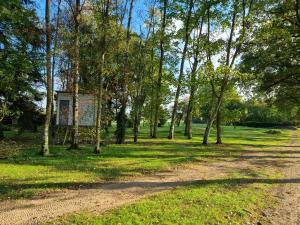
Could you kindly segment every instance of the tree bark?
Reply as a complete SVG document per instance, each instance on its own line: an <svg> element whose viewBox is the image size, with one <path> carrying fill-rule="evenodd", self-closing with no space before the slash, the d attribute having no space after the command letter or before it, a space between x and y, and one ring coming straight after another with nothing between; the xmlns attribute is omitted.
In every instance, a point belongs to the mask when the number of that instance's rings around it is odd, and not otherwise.
<svg viewBox="0 0 300 225"><path fill-rule="evenodd" d="M101 149L100 145L101 141L101 127L102 103L102 74L100 74L99 79L99 83L97 97L97 108L96 125L96 146L94 152L94 153L99 154L101 153ZM102 64L104 61L104 53L102 56ZM102 73L102 71L99 72Z"/></svg>
<svg viewBox="0 0 300 225"><path fill-rule="evenodd" d="M216 119L217 135L217 139L216 144L222 144L222 139L221 134L222 136L221 132L222 134L221 121L221 111L219 110L216 117L217 117Z"/></svg>
<svg viewBox="0 0 300 225"><path fill-rule="evenodd" d="M46 61L47 79L46 83L47 89L47 95L46 116L44 129L43 142L41 153L44 156L49 155L49 129L51 121L51 117L52 99L52 90L51 69L51 34L50 13L50 0L46 0L46 10L45 14L46 28Z"/></svg>
<svg viewBox="0 0 300 225"><path fill-rule="evenodd" d="M101 153L101 126L102 106L102 102L103 82L103 75L102 75L105 62L106 47L106 43L107 27L109 22L109 18L110 0L106 0L108 1L105 1L105 5L103 7L103 14L101 28L102 33L101 44L101 60L98 78L97 99L97 105L96 126L96 144L95 148L94 153L99 154Z"/></svg>
<svg viewBox="0 0 300 225"><path fill-rule="evenodd" d="M155 43L154 38L152 38L151 55L151 72L150 70L151 84L150 101L150 108L149 131L149 137L152 137L153 135L153 129L154 117L153 119L154 113L154 107L155 109L154 100L154 47ZM154 18L154 14L152 15L151 16L152 33L152 37L155 33Z"/></svg>
<svg viewBox="0 0 300 225"><path fill-rule="evenodd" d="M122 144L125 142L126 124L126 112L128 97L128 82L129 62L129 43L131 35L130 31L132 15L134 0L130 0L130 6L127 24L126 46L125 60L124 67L124 77L122 87L123 96L121 98L121 108L117 117L116 143L118 144Z"/></svg>
<svg viewBox="0 0 300 225"><path fill-rule="evenodd" d="M189 0L188 7L189 7L185 23L185 33L184 46L182 54L181 62L180 71L178 79L178 83L175 97L173 109L171 118L171 122L169 132L168 139L172 139L174 138L175 124L177 112L178 105L180 92L181 90L181 85L184 73L184 66L186 57L187 49L190 37L190 20L192 12L193 4L194 0Z"/></svg>
<svg viewBox="0 0 300 225"><path fill-rule="evenodd" d="M200 30L198 34L197 41L197 45L195 51L194 60L191 73L191 81L190 94L189 101L188 105L186 118L185 125L185 137L186 135L188 139L192 139L192 113L194 108L195 94L196 90L197 92L197 86L196 82L197 70L199 62L200 46L200 39L202 34L202 30L203 26L204 18L202 18L200 26Z"/></svg>
<svg viewBox="0 0 300 225"><path fill-rule="evenodd" d="M71 144L70 149L78 149L78 145L79 141L78 138L79 118L79 65L80 61L79 42L79 26L80 6L80 0L76 0L76 6L74 19L75 25L75 39L74 43L75 47L75 57L73 76L73 110L72 127Z"/></svg>
<svg viewBox="0 0 300 225"><path fill-rule="evenodd" d="M55 125L54 108L54 81L56 58L57 45L58 39L59 25L61 10L60 11L61 0L58 0L57 12L56 25L56 29L55 33L53 50L52 59L52 101L51 105L52 105L51 111L52 131L52 138L54 142L55 131L54 129Z"/></svg>
<svg viewBox="0 0 300 225"><path fill-rule="evenodd" d="M222 133L221 124L221 103L223 100L228 80L228 78L229 74L225 74L224 78L223 78L220 92L220 96L217 98L219 99L217 109L215 116L216 117L217 135L217 144L222 144L221 133ZM231 24L230 36L229 37L227 46L226 51L226 66L232 67L235 59L237 55L237 51L233 54L231 62L230 62L232 43L234 34L236 19L236 10L234 7L233 12L233 14ZM244 22L245 14L245 0L243 0L243 9L244 7L243 14L243 24ZM246 25L245 24L242 26L244 27ZM244 33L244 29L243 28L243 33Z"/></svg>
<svg viewBox="0 0 300 225"><path fill-rule="evenodd" d="M138 75L136 83L136 95L134 98L134 105L135 103L134 110L134 122L133 120L134 142L136 143L138 139L138 137L140 122L141 117L142 107L145 101L146 96L144 88L145 67L145 61L144 63L145 54L144 56L145 50L142 41L140 41L139 46L139 60L138 62L139 66ZM147 42L150 33L150 29L149 31L146 40Z"/></svg>
<svg viewBox="0 0 300 225"><path fill-rule="evenodd" d="M164 40L166 24L166 15L168 3L168 0L164 0L163 6L162 21L160 33L160 58L159 67L157 84L156 95L156 100L154 118L153 131L152 138L157 138L157 133L159 114L159 110L161 103L161 95L160 90L161 92L162 78L163 71L164 57Z"/></svg>
<svg viewBox="0 0 300 225"><path fill-rule="evenodd" d="M208 140L211 128L213 124L214 120L211 118L209 118L207 124L206 128L204 133L203 140L202 144L204 145L208 145Z"/></svg>

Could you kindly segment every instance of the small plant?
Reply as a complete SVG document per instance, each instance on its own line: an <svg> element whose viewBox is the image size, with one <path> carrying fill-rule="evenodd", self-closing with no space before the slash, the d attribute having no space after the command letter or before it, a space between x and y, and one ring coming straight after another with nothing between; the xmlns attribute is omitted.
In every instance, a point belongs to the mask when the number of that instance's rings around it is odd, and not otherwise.
<svg viewBox="0 0 300 225"><path fill-rule="evenodd" d="M269 130L264 133L269 134L273 134L274 135L283 133L279 130Z"/></svg>
<svg viewBox="0 0 300 225"><path fill-rule="evenodd" d="M7 140L4 140L0 141L0 159L5 159L10 158L15 156L19 153L19 149L20 150L18 145L15 141Z"/></svg>

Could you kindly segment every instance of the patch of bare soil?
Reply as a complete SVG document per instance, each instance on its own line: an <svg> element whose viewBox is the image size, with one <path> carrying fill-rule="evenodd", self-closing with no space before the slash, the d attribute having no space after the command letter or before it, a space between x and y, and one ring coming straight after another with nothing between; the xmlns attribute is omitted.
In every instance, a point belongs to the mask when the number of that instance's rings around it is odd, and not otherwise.
<svg viewBox="0 0 300 225"><path fill-rule="evenodd" d="M286 181L281 184L274 190L273 195L278 201L278 205L269 208L264 212L262 214L261 222L258 222L258 224L286 225L300 225L300 151L297 141L296 132L292 139L291 144L290 150L294 152L293 154L288 154L290 157L290 161L286 162L286 166L282 169L285 176Z"/></svg>
<svg viewBox="0 0 300 225"><path fill-rule="evenodd" d="M199 163L177 168L171 171L158 173L154 175L148 176L129 178L125 181L110 182L94 184L78 189L66 189L63 191L52 193L32 199L20 200L11 200L0 202L0 225L19 225L38 224L55 219L66 214L82 211L88 211L98 213L111 209L124 204L132 202L158 192L165 191L178 187L188 185L197 181L206 182L212 182L217 179L222 179L229 173L233 171L247 171L257 167L274 166L278 160L272 152L259 152L249 151L239 158L231 159L225 158L213 163ZM299 198L299 183L291 184L287 183L281 185L283 189L280 193L283 199L284 205L279 207L281 210L274 211L274 217L270 217L270 221L275 221L275 224L281 224L276 222L281 215L289 216L287 212L290 212L290 221L298 221L294 218L299 216L300 203ZM287 169L287 179L297 179L299 176L299 167L295 167L294 161L288 158L290 165ZM293 224L291 223L281 223L284 224ZM296 154L299 158L300 154ZM277 213L280 216L276 217ZM276 182L281 183L281 181Z"/></svg>

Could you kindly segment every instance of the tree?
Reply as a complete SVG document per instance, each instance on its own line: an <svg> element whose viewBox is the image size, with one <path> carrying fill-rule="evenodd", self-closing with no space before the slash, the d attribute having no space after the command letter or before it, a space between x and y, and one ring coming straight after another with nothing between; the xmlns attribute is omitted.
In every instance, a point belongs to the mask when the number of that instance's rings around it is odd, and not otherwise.
<svg viewBox="0 0 300 225"><path fill-rule="evenodd" d="M109 18L110 4L111 4L110 0L105 0L103 4L99 4L102 5L101 9L101 16L102 14L100 27L101 31L101 39L100 43L101 55L100 60L101 58L100 66L97 78L97 84L98 82L97 89L97 106L96 125L96 142L95 153L98 154L101 152L100 146L101 136L101 117L102 107L103 77L103 68L105 63L105 59L107 40L107 34L109 26Z"/></svg>
<svg viewBox="0 0 300 225"><path fill-rule="evenodd" d="M230 18L228 22L229 37L224 43L225 50L223 60L221 60L221 65L217 69L217 74L223 72L217 76L215 72L213 72L214 68L210 59L209 62L209 71L210 76L209 81L211 85L213 98L212 97L212 101L210 115L205 131L203 138L203 144L206 145L208 144L208 139L211 128L216 118L217 120L217 144L222 144L221 133L221 115L222 111L220 110L224 99L224 96L229 84L233 83L230 81L235 81L235 77L240 75L234 68L237 57L241 54L244 49L244 45L246 42L247 33L249 25L248 22L253 14L253 0L246 1L248 0L238 1L236 0L228 2L228 10L223 10L226 14L222 16L226 19L228 17ZM210 7L208 7L208 18L210 14ZM209 59L210 57L210 51L208 51ZM209 37L207 42L210 42ZM223 25L221 21L220 26ZM219 86L216 85L215 80ZM228 13L229 11L229 15L225 15ZM208 31L208 37L210 35ZM210 24L207 25L210 27Z"/></svg>
<svg viewBox="0 0 300 225"><path fill-rule="evenodd" d="M168 4L168 0L164 0L163 2L162 15L160 31L160 41L159 45L160 51L160 55L159 66L157 83L156 90L156 101L154 115L154 122L153 129L152 138L157 138L157 131L159 115L159 110L161 103L161 88L162 84L163 68L165 54L164 45L165 34L166 24L167 10Z"/></svg>
<svg viewBox="0 0 300 225"><path fill-rule="evenodd" d="M258 17L260 26L255 27L254 36L241 60L240 69L244 71L250 71L255 74L256 78L254 86L256 86L258 92L262 92L270 96L275 97L276 101L274 102L281 106L285 104L284 108L288 108L291 110L300 103L300 59L299 55L300 39L300 19L299 15L300 5L300 1L296 0L291 1L270 1L268 4L267 10L261 10L257 16Z"/></svg>
<svg viewBox="0 0 300 225"><path fill-rule="evenodd" d="M72 89L73 93L73 110L72 123L72 127L71 144L70 149L77 149L78 147L78 138L79 116L79 88L80 56L80 50L79 46L80 46L79 40L80 30L79 31L80 16L82 8L80 2L80 0L76 0L74 15L73 14L74 22L74 52L74 56L73 61L74 65L73 72L73 85Z"/></svg>
<svg viewBox="0 0 300 225"><path fill-rule="evenodd" d="M32 3L25 4L18 0L14 0L10 1L0 1L0 57L0 108L5 112L9 112L10 116L16 117L25 111L19 103L26 99L26 103L42 100L42 94L37 87L43 84L42 74L41 74L43 66L43 54L42 50L43 42L43 36L44 32L40 28L39 21ZM26 118L31 122L31 118ZM0 129L1 127L1 120L0 122Z"/></svg>
<svg viewBox="0 0 300 225"><path fill-rule="evenodd" d="M186 118L185 121L185 134L190 140L192 137L192 117L194 108L195 100L195 96L198 86L197 74L198 72L198 66L200 62L200 53L201 47L200 42L201 44L203 25L204 21L204 17L203 16L200 23L200 27L197 28L195 32L194 37L192 50L193 60L192 67L190 75L190 92L188 105Z"/></svg>
<svg viewBox="0 0 300 225"><path fill-rule="evenodd" d="M46 114L44 130L44 136L43 143L41 151L41 154L45 156L49 154L49 129L51 121L52 103L52 88L51 67L51 34L50 13L50 0L46 0L46 10L45 14L46 28L46 63L47 79L46 83L47 91L47 97Z"/></svg>
<svg viewBox="0 0 300 225"><path fill-rule="evenodd" d="M54 113L54 92L55 74L55 68L57 52L59 36L59 32L61 16L61 0L58 0L57 6L56 21L55 31L52 56L52 66L51 70L52 74L51 73L52 81L52 102L51 111L52 121L52 125L53 127L55 122ZM54 130L52 126L52 138L54 138L55 134L55 128Z"/></svg>
<svg viewBox="0 0 300 225"><path fill-rule="evenodd" d="M122 89L121 104L121 108L117 116L117 123L116 138L116 142L117 144L121 144L125 142L126 121L126 110L128 98L128 87L129 59L129 44L131 36L131 30L130 32L131 27L132 13L133 8L134 0L130 0L130 4L128 17L127 26L126 37L125 56L123 72Z"/></svg>
<svg viewBox="0 0 300 225"><path fill-rule="evenodd" d="M180 68L180 72L179 74L177 87L175 97L173 109L171 118L171 122L169 132L168 139L172 139L174 138L175 124L177 111L180 93L182 84L181 85L184 74L184 68L186 57L187 49L189 42L191 30L191 26L190 22L192 14L192 10L194 5L194 0L188 0L186 3L188 10L186 16L186 18L184 24L184 30L185 28L184 35L184 45L182 53Z"/></svg>

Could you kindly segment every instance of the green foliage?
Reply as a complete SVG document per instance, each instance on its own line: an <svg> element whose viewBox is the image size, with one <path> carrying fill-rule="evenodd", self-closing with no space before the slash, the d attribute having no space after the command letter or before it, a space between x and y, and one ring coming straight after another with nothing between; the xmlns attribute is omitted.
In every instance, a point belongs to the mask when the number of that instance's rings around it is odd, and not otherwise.
<svg viewBox="0 0 300 225"><path fill-rule="evenodd" d="M265 132L268 134L278 135L282 133L280 130L269 130Z"/></svg>
<svg viewBox="0 0 300 225"><path fill-rule="evenodd" d="M0 106L0 124L4 118L5 117L11 115L11 112L7 106L7 104L5 103L1 103Z"/></svg>
<svg viewBox="0 0 300 225"><path fill-rule="evenodd" d="M300 28L299 13L299 1L265 1L264 4L268 4L266 7L257 14L259 21L259 26L255 26L255 32L250 44L242 58L241 68L245 71L250 71L256 75L256 82L258 90L266 93L275 98L274 101L279 107L292 111L294 107L299 105L300 97L300 79L300 59L298 50L300 46L299 35Z"/></svg>
<svg viewBox="0 0 300 225"><path fill-rule="evenodd" d="M26 111L19 103L24 101L29 102L40 100L41 94L37 87L42 81L41 69L42 57L42 31L39 27L39 22L34 9L33 5L29 4L25 5L20 0L14 0L10 1L0 1L0 25L1 29L0 36L0 105L2 113L1 117L3 117L3 112L12 114L17 117L21 113ZM32 118L32 115L26 119Z"/></svg>
<svg viewBox="0 0 300 225"><path fill-rule="evenodd" d="M244 105L246 112L240 121L242 124L250 126L259 126L259 125L267 127L279 125L277 126L289 126L299 124L298 111L297 109L294 113L290 113L289 110L282 109L275 105L264 101L260 101L252 99L251 99L244 103Z"/></svg>
<svg viewBox="0 0 300 225"><path fill-rule="evenodd" d="M3 159L14 157L18 155L19 153L20 147L15 141L7 140L1 140L0 143L0 160Z"/></svg>
<svg viewBox="0 0 300 225"><path fill-rule="evenodd" d="M8 101L13 101L19 97L25 95L29 96L38 94L37 90L32 86L41 80L40 66L41 66L41 31L38 27L38 20L33 7L31 9L29 5L25 6L18 0L13 0L11 1L1 1L0 6L0 24L1 28L0 49L1 49L0 56L0 97L4 98Z"/></svg>
<svg viewBox="0 0 300 225"><path fill-rule="evenodd" d="M158 127L163 127L167 121L169 117L169 114L167 110L161 107L159 111L159 116Z"/></svg>

